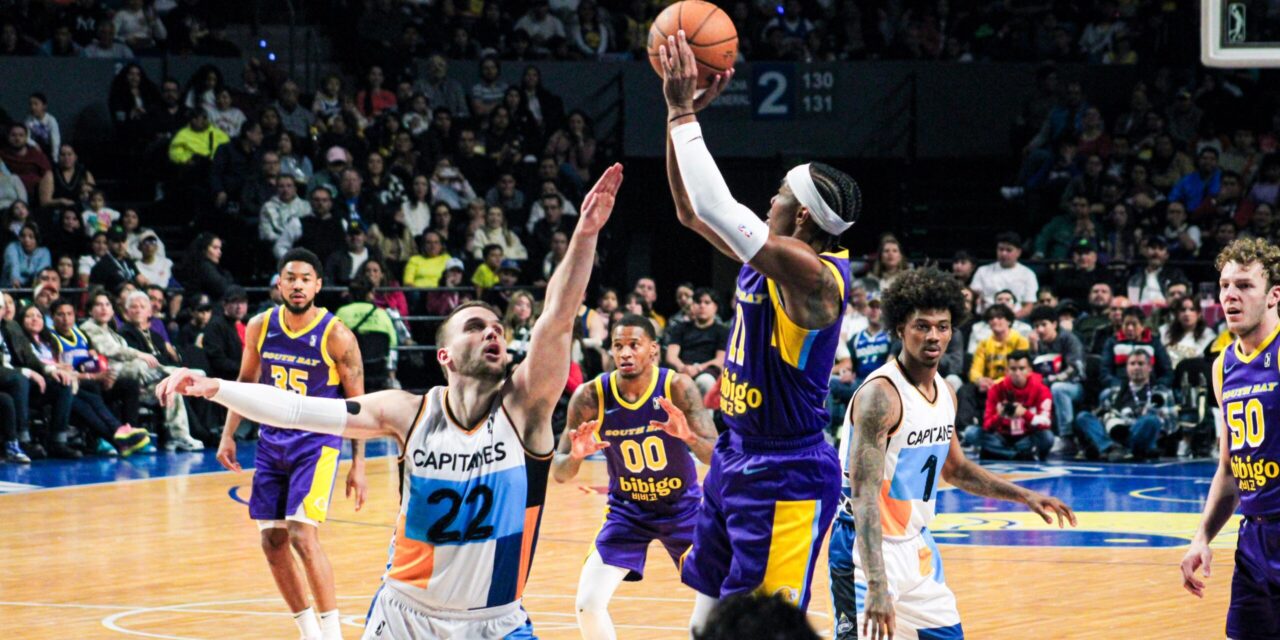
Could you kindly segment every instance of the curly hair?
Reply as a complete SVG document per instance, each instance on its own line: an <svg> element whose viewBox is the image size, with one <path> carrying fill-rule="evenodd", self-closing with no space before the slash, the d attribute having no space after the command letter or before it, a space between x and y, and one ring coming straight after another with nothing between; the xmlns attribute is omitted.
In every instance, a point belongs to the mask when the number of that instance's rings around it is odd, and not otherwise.
<svg viewBox="0 0 1280 640"><path fill-rule="evenodd" d="M912 312L930 310L946 310L950 312L952 324L957 325L964 321L966 316L965 303L960 284L952 274L943 272L932 266L902 273L880 296L885 326L896 328L907 321Z"/></svg>
<svg viewBox="0 0 1280 640"><path fill-rule="evenodd" d="M1219 253L1215 261L1215 268L1220 272L1228 262L1234 262L1242 266L1246 266L1256 263L1261 266L1266 277L1268 288L1280 286L1280 248L1265 239L1256 237L1238 239L1232 242Z"/></svg>

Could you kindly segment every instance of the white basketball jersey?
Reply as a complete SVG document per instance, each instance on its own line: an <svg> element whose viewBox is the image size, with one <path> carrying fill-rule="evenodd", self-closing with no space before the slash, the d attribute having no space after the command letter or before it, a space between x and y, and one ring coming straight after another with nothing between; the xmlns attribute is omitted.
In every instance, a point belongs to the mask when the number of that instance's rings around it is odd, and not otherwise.
<svg viewBox="0 0 1280 640"><path fill-rule="evenodd" d="M885 455L884 473L879 499L883 537L887 540L903 540L914 538L934 518L936 493L953 435L956 411L949 389L941 376L935 374L933 399L928 398L907 379L896 357L867 376L867 382L880 378L890 381L900 398L902 410L899 425L890 432ZM852 437L847 437L841 451L842 467L847 469L852 446ZM849 479L846 473L843 483L843 494L850 495ZM846 414L844 430L851 435L853 427ZM849 518L847 511L842 509L842 518Z"/></svg>
<svg viewBox="0 0 1280 640"><path fill-rule="evenodd" d="M538 456L527 453L507 412L497 400L483 421L468 428L457 423L446 408L447 388L437 387L429 391L405 442L401 508L390 547L390 558L384 580L391 588L432 609L475 610L509 605L520 600L532 560L552 455Z"/></svg>

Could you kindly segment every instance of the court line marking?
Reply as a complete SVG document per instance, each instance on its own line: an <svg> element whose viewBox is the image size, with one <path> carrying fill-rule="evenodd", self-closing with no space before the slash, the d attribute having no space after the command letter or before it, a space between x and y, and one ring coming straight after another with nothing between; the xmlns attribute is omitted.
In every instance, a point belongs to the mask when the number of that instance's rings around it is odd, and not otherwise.
<svg viewBox="0 0 1280 640"><path fill-rule="evenodd" d="M238 472L224 469L220 470L189 472L185 472L178 474L153 476L144 478L127 478L67 485L48 487L41 485L32 485L36 487L26 491L8 492L0 492L0 499L7 496L26 495L39 492L60 491L112 485L119 485L162 480L169 480L221 474L241 474L254 471L256 467L244 467ZM143 455L158 455L185 456L206 455L199 452L165 452L156 454L139 454ZM373 456L367 456L366 460L389 458L394 458L394 454L386 453ZM119 459L116 464L127 465L137 468L143 468L139 465L132 465L128 459Z"/></svg>
<svg viewBox="0 0 1280 640"><path fill-rule="evenodd" d="M0 601L0 606L100 610L116 610L101 620L104 627L120 634L169 640L197 640L186 636L169 635L127 628L121 625L120 621L129 617L161 612L219 614L242 616L284 617L289 615L282 611L271 612L236 609L208 608L226 605L261 603L278 603L278 597L192 602L158 606L107 605L75 603L52 603L9 601ZM675 602L693 605L693 598L682 598L639 596L615 596L612 600L627 601ZM619 629L674 631L685 631L687 626L625 624L614 624ZM568 618L576 617L574 613L559 611L539 611L535 609L530 615L535 617ZM549 621L536 625L540 628L565 629L577 628L576 622L559 622ZM558 594L526 594L524 599L576 599L576 595ZM362 614L342 616L344 624L363 629ZM373 596L344 595L337 599L370 601ZM807 614L812 617L830 619L830 615L824 612L811 610Z"/></svg>

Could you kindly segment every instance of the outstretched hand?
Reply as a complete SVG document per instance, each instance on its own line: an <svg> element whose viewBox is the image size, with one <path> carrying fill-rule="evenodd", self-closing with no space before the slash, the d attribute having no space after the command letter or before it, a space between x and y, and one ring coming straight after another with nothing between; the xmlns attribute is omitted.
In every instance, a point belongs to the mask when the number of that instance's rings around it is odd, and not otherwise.
<svg viewBox="0 0 1280 640"><path fill-rule="evenodd" d="M1034 512L1042 517L1047 524L1053 524L1056 515L1059 528L1063 528L1068 521L1073 528L1077 525L1076 517L1072 509L1060 500L1043 494L1033 492L1026 499L1027 506Z"/></svg>
<svg viewBox="0 0 1280 640"><path fill-rule="evenodd" d="M578 225L578 230L585 233L594 234L598 233L607 222L612 212L617 194L623 179L623 166L619 163L615 163L603 172L597 182L586 196L581 207Z"/></svg>
<svg viewBox="0 0 1280 640"><path fill-rule="evenodd" d="M667 43L659 46L659 56L663 73L663 89L669 110L682 114L699 112L716 99L727 87L734 74L733 69L714 75L709 86L704 90L698 91L698 64L683 30L679 30L675 36L668 36Z"/></svg>
<svg viewBox="0 0 1280 640"><path fill-rule="evenodd" d="M668 398L663 395L656 399L669 416L667 422L651 421L649 426L660 428L666 433L687 443L694 439L694 435L688 423L684 412L680 409Z"/></svg>
<svg viewBox="0 0 1280 640"><path fill-rule="evenodd" d="M594 438L601 424L594 419L581 424L576 428L570 430L569 434L571 446L570 457L576 460L582 460L593 454L610 446L609 442L599 441Z"/></svg>
<svg viewBox="0 0 1280 640"><path fill-rule="evenodd" d="M170 407L178 395L195 397L211 398L219 391L219 381L194 372L186 368L181 368L160 382L155 389L155 393L161 405L165 407Z"/></svg>

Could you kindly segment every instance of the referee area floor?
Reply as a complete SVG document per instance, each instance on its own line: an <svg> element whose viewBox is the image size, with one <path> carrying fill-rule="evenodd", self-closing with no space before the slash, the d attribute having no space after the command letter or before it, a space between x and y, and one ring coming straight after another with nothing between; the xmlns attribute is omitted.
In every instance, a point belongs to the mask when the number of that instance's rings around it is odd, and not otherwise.
<svg viewBox="0 0 1280 640"><path fill-rule="evenodd" d="M0 638L295 638L298 634L272 581L260 547L258 529L246 516L254 443L238 443L244 473L223 472L212 452L139 455L123 460L41 461L28 466L0 466ZM1211 460L1141 464L1107 464L1072 462L986 464L988 469L1027 487L1062 498L1078 512L1079 528L1060 532L1019 506L943 489L932 529L942 551L946 581L956 593L967 638L982 639L1129 637L1196 640L1223 637L1238 519L1233 519L1215 541L1213 572L1204 601L1182 590L1178 564L1195 529L1214 468ZM602 460L585 463L574 484L550 484L539 544L525 598L538 637L553 640L579 638L573 612L578 572L603 514L607 473ZM394 445L371 443L367 473L370 499L358 513L343 495L347 463L342 464L321 542L334 568L346 638L359 638L366 609L383 570L398 499ZM693 599L659 544L651 547L644 581L620 586L610 608L621 639L683 638ZM824 554L814 578L810 621L823 636L831 635L829 592Z"/></svg>

